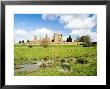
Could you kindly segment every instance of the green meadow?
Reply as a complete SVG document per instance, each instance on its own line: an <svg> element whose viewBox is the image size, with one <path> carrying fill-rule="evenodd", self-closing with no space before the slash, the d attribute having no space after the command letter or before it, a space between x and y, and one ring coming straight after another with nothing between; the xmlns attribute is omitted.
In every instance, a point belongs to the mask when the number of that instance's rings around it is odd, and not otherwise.
<svg viewBox="0 0 110 89"><path fill-rule="evenodd" d="M97 50L96 46L88 47L84 47L80 45L61 45L57 46L53 45L54 46L49 46L46 48L39 46L33 45L31 48L26 45L15 45L14 48L14 69L16 72L14 73L16 77L17 76L96 76L97 74ZM44 61L45 63L50 61L53 62L50 66L46 66L46 65L41 66L37 69L32 71L27 72L25 71L20 71L20 68L18 68L17 70L16 65L19 66L27 64L38 64L36 63L40 61ZM33 66L32 68L34 68Z"/></svg>

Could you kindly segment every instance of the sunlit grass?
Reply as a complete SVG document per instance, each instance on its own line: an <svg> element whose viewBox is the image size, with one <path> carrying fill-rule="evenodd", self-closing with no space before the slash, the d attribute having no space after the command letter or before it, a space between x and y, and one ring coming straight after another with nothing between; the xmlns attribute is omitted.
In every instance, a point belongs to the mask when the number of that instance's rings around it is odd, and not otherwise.
<svg viewBox="0 0 110 89"><path fill-rule="evenodd" d="M14 51L14 64L20 64L18 65L29 63L31 63L35 61L42 60L46 57L49 58L46 60L55 60L53 59L57 57L60 59L58 60L65 59L65 57L67 61L65 62L68 62L69 58L76 58L78 61L78 57L79 58L83 61L87 60L87 63L82 63L82 65L79 61L79 63L74 63L70 61L69 64L71 67L71 71L64 73L59 71L60 69L60 65L59 65L52 67L48 68L44 68L34 71L30 73L20 72L15 74L15 75L24 76L96 76L97 74L97 52L96 47L86 47L70 45L67 45L63 46L50 46L46 48L45 48L38 46L34 46L31 48L30 48L27 46L15 46Z"/></svg>

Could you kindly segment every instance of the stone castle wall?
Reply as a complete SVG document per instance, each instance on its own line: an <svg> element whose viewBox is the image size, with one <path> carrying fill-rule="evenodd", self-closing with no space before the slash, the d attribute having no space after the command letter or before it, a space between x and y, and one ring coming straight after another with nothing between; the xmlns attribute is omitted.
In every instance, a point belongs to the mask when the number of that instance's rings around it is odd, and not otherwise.
<svg viewBox="0 0 110 89"><path fill-rule="evenodd" d="M54 33L53 39L51 40L48 38L48 35L46 34L45 38L42 39L37 39L37 37L34 35L34 38L33 41L30 41L30 42L26 43L27 45L31 44L31 45L40 45L43 40L45 40L45 39L48 40L49 45L79 45L79 44L82 44L83 42L63 42L62 34L59 34L59 33ZM53 40L53 41L52 41Z"/></svg>

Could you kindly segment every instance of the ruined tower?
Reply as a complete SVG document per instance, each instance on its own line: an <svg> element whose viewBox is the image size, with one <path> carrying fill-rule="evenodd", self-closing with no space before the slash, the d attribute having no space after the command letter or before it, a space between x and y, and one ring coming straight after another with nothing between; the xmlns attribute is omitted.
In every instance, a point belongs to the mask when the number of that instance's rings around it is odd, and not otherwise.
<svg viewBox="0 0 110 89"><path fill-rule="evenodd" d="M33 42L34 44L38 44L39 42L39 40L38 40L36 35L34 35L34 39Z"/></svg>
<svg viewBox="0 0 110 89"><path fill-rule="evenodd" d="M62 34L56 33L54 33L54 35L53 39L55 43L58 43L63 42L62 38Z"/></svg>
<svg viewBox="0 0 110 89"><path fill-rule="evenodd" d="M51 41L47 34L46 35L44 39L45 39L46 42L47 40L50 45Z"/></svg>
<svg viewBox="0 0 110 89"><path fill-rule="evenodd" d="M34 34L34 41L38 40L37 39L37 38Z"/></svg>

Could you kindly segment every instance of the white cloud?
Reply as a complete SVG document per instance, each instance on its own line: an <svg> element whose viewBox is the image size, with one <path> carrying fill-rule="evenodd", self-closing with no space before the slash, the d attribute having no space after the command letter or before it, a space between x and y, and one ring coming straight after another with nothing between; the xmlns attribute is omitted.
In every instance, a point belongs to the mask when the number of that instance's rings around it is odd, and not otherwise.
<svg viewBox="0 0 110 89"><path fill-rule="evenodd" d="M18 29L15 31L15 35L20 36L25 36L29 35L28 32L23 29Z"/></svg>
<svg viewBox="0 0 110 89"><path fill-rule="evenodd" d="M15 42L18 42L23 40L26 41L32 39L32 35L27 31L23 29L16 29L14 32L14 36Z"/></svg>
<svg viewBox="0 0 110 89"><path fill-rule="evenodd" d="M65 28L69 29L71 30L70 35L77 36L88 35L90 36L92 41L96 41L97 39L97 34L96 32L92 32L91 29L96 26L97 23L96 18L97 18L96 15L94 15L90 17L89 14L68 14L70 15L66 14L68 15L59 14L55 15L56 14L43 14L42 17L43 20L54 20L58 19L59 23L63 24ZM16 41L22 40L26 40L25 41L29 39L29 40L33 40L33 36L36 35L39 40L40 36L42 38L44 38L46 34L47 34L49 38L52 38L54 33L56 32L53 32L53 29L50 29L43 27L42 28L33 30L34 31L28 31L25 29L16 29L14 33L15 34L14 37ZM66 36L62 38L64 39L65 41L67 37L68 36ZM25 24L24 22L20 24Z"/></svg>
<svg viewBox="0 0 110 89"><path fill-rule="evenodd" d="M64 14L66 15L59 14L55 15L57 14L43 14L42 17L43 20L54 20L58 19L58 20L62 25L63 23L65 28L74 29L90 29L96 26L97 22L96 21L96 15L94 15L90 17L90 15L88 14Z"/></svg>
<svg viewBox="0 0 110 89"><path fill-rule="evenodd" d="M63 41L66 41L69 36L65 35L67 36L63 36Z"/></svg>
<svg viewBox="0 0 110 89"><path fill-rule="evenodd" d="M88 14L68 14L70 15L66 14L65 15L61 14L55 15L48 14L44 14L46 15L42 15L43 19L46 20L54 20L58 19L59 22L64 25L64 27L71 30L71 31L70 35L79 36L85 35L89 35L90 36L92 41L96 41L97 37L97 36L96 32L92 32L91 29L94 29L92 28L96 27L97 23L97 16L95 14L92 16L91 16ZM65 36L64 39L66 38Z"/></svg>
<svg viewBox="0 0 110 89"><path fill-rule="evenodd" d="M28 31L24 29L16 29L14 32L14 37L15 43L23 40L26 42L28 40L33 40L34 35L36 35L38 39L43 38L44 38L46 34L47 34L49 38L52 38L54 33L53 31L52 33L52 30L45 28L39 28L41 29L36 29L32 31Z"/></svg>
<svg viewBox="0 0 110 89"><path fill-rule="evenodd" d="M38 38L42 37L40 38L44 38L46 34L47 34L49 38L52 38L54 32L52 30L45 28L39 28L41 29L36 29L36 30L31 32L32 34L37 36Z"/></svg>
<svg viewBox="0 0 110 89"><path fill-rule="evenodd" d="M91 41L97 41L97 33L96 32L92 32L91 29L95 27L97 23L96 19L96 15L91 16L93 17L88 17L88 15L70 15L70 18L69 15L65 15L67 16L61 16L60 21L62 21L62 23L66 24L64 25L66 29L67 28L72 30L70 34L70 35L81 36L85 35L89 35L91 39Z"/></svg>
<svg viewBox="0 0 110 89"><path fill-rule="evenodd" d="M64 24L65 28L68 28L73 30L74 29L90 29L96 26L96 16L95 15L91 17L90 17L87 15L61 15L60 18L60 22Z"/></svg>
<svg viewBox="0 0 110 89"><path fill-rule="evenodd" d="M79 36L87 35L90 36L92 42L98 41L97 40L97 33L96 32L92 32L90 29L86 30L88 29L84 30L86 29L82 29L80 30L71 30L73 31L69 34L71 35L75 35L76 37Z"/></svg>

